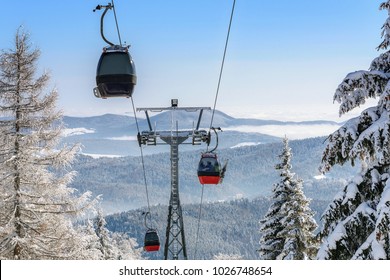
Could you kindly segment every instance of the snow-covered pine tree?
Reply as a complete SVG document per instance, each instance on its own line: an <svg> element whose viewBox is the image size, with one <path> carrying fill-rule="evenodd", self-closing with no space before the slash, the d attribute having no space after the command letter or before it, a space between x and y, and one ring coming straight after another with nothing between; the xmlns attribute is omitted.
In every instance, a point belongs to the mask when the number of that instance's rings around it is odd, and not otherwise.
<svg viewBox="0 0 390 280"><path fill-rule="evenodd" d="M143 259L142 254L143 248L139 246L135 238L130 238L124 233L119 233L115 232L113 233L112 234L112 239L115 243L119 253L117 257L117 259L124 260L139 260Z"/></svg>
<svg viewBox="0 0 390 280"><path fill-rule="evenodd" d="M106 260L129 260L142 259L141 252L142 248L135 249L138 245L134 238L129 238L126 234L114 233L110 232L105 225L107 224L102 212L98 210L98 214L95 220L95 231L98 238L98 243L99 243L97 247L100 252L101 259Z"/></svg>
<svg viewBox="0 0 390 280"><path fill-rule="evenodd" d="M327 145L324 151L320 170L325 173L336 164L342 165L348 161L353 164L360 159L362 163L361 172L347 184L325 211L322 217L323 225L320 234L322 244L317 256L318 259L390 259L390 117L390 53L388 49L390 41L390 17L388 17L382 28L382 41L377 49L386 51L372 61L368 71L358 71L348 74L336 90L333 100L340 103L339 115L342 115L361 105L369 98L378 98L378 104L363 111L358 117L351 119L340 128L328 137ZM380 9L390 11L390 1L380 3Z"/></svg>
<svg viewBox="0 0 390 280"><path fill-rule="evenodd" d="M265 216L260 222L260 234L261 234L259 251L261 259L273 260L280 259L306 259L315 257L317 249L314 232L318 226L313 218L314 214L309 207L309 201L305 196L302 189L303 182L299 179L295 178L295 174L291 172L291 161L292 153L286 136L283 141L283 150L279 157L281 161L274 168L280 172L280 181L273 186L273 201L268 210Z"/></svg>
<svg viewBox="0 0 390 280"><path fill-rule="evenodd" d="M80 252L84 248L80 244L82 239L73 224L74 219L91 204L89 192L79 196L75 195L75 190L67 186L75 174L68 170L78 147L60 147L59 142L62 133L61 114L55 108L57 93L54 89L47 94L43 94L49 80L49 75L45 73L37 77L36 66L40 53L38 49L32 49L29 37L20 27L15 34L15 49L2 50L0 54L0 259L77 259Z"/></svg>
<svg viewBox="0 0 390 280"><path fill-rule="evenodd" d="M297 179L291 182L291 192L287 198L287 200L281 208L280 213L284 216L281 221L283 228L278 235L284 239L284 246L281 253L278 257L278 259L288 260L287 259L295 260L314 259L318 250L318 246L314 232L317 228L317 224L314 218L314 213L309 206L310 201L305 197L303 190L303 180Z"/></svg>
<svg viewBox="0 0 390 280"><path fill-rule="evenodd" d="M261 236L260 241L260 246L258 250L261 259L266 260L276 260L281 253L284 246L284 239L279 234L283 229L281 221L283 217L281 214L281 208L287 200L287 197L290 193L290 189L286 187L285 182L288 183L293 179L293 175L290 171L291 167L290 161L291 157L290 149L286 149L285 145L283 151L278 157L283 161L276 165L274 169L278 170L281 178L278 183L274 184L272 190L273 194L272 198L272 202L267 212L262 220L260 220L260 232Z"/></svg>
<svg viewBox="0 0 390 280"><path fill-rule="evenodd" d="M81 245L83 249L78 256L79 261L80 260L101 260L103 259L103 255L100 249L101 244L98 236L97 236L93 221L95 220L93 220L88 219L85 221L85 225L81 225L77 228L81 233L83 239L83 243L81 243Z"/></svg>
<svg viewBox="0 0 390 280"><path fill-rule="evenodd" d="M111 237L109 231L106 227L106 222L104 217L101 211L98 211L98 216L97 216L95 221L96 225L96 236L97 234L99 240L100 246L98 247L101 252L102 256L102 259L107 260L112 260L116 259L119 254L118 249L114 246L114 242Z"/></svg>

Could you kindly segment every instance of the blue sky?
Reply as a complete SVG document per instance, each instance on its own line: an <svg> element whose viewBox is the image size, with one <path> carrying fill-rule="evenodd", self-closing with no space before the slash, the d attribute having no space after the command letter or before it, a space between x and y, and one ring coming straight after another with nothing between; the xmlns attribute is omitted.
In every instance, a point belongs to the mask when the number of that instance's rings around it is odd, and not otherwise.
<svg viewBox="0 0 390 280"><path fill-rule="evenodd" d="M326 118L337 120L338 107L332 101L334 90L349 72L368 68L371 62L380 53L375 49L381 40L381 27L388 15L377 8L382 1L364 0L278 0L236 0L236 6L222 79L217 108L235 116L255 116L269 119L294 120ZM171 98L179 98L179 106L213 106L230 13L233 0L114 0L122 39L131 45L130 51L136 64L138 81L133 97L136 107L154 107L169 106ZM30 33L32 41L42 52L38 71L50 70L52 77L52 86L56 86L60 95L58 106L68 115L97 115L105 113L127 114L132 111L130 100L124 99L101 100L93 96L92 89L95 85L96 65L105 44L100 35L100 11L92 12L97 4L106 4L111 1L87 0L76 1L22 0L7 2L2 5L0 49L12 48L15 31L21 24ZM106 27L105 34L112 41L117 42L113 13L109 11L105 23Z"/></svg>

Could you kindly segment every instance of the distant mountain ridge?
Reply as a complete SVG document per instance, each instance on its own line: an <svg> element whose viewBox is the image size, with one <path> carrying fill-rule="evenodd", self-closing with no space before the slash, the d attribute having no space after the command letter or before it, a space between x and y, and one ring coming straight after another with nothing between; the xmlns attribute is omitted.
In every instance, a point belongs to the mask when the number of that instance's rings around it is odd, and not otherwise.
<svg viewBox="0 0 390 280"><path fill-rule="evenodd" d="M139 147L136 141L137 129L137 125L134 117L121 115L109 114L89 117L76 117L64 116L63 119L66 129L63 141L65 143L81 143L85 154L125 156L134 156L139 155ZM220 148L226 148L243 145L241 143L269 143L278 142L281 138L263 133L244 131L240 130L241 127L258 127L275 125L281 127L290 125L303 126L328 125L335 126L340 126L338 122L320 120L316 121L288 122L247 118L235 118L220 111L215 111L213 122L213 126L217 127L221 127L224 132L220 134ZM150 121L153 129L162 130L169 130L176 129L176 122L178 125L178 129L193 129L197 122L199 116L199 112L190 112L178 110L173 112L164 112L150 116ZM204 111L200 127L204 129L208 129L210 125L212 111ZM148 123L142 112L138 112L137 117L138 121L138 125L141 131L150 129ZM147 154L159 153L168 151L166 147L147 147L144 152ZM182 150L190 150L194 147L183 147Z"/></svg>
<svg viewBox="0 0 390 280"><path fill-rule="evenodd" d="M102 128L110 126L114 129L125 128L131 128L131 131L137 131L136 126L135 118L131 116L112 114L106 114L102 115L85 117L80 117L64 116L63 120L67 127L71 128L87 126L97 126ZM216 110L214 115L213 126L226 127L244 125L255 125L259 126L264 125L305 125L322 124L341 125L339 122L324 120L302 121L288 121L268 120L253 118L235 118L223 112ZM191 129L193 123L196 123L199 115L198 112L175 111L175 120L178 120L179 124L179 129ZM152 125L157 124L158 129L171 129L171 112L162 112L150 117ZM201 127L209 128L212 111L204 111L202 116ZM148 128L146 117L142 116L142 113L138 112L137 117L141 130L147 130Z"/></svg>

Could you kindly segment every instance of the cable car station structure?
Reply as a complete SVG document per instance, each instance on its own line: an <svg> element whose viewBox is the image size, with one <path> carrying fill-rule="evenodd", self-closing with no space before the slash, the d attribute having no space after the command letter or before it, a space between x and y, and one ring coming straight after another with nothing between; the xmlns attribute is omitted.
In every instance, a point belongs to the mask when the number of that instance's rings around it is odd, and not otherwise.
<svg viewBox="0 0 390 280"><path fill-rule="evenodd" d="M182 259L187 260L187 254L183 219L182 210L180 202L179 189L179 145L184 144L200 145L203 141L209 143L210 139L209 133L204 130L199 129L202 116L204 110L211 110L211 107L178 107L178 103L177 99L171 99L171 107L143 108L137 108L137 111L144 111L148 123L149 129L138 134L139 145L156 145L165 144L170 145L171 177L171 190L168 211L168 217L166 231L166 237L164 249L164 260L171 259L175 260ZM192 112L199 111L199 115L196 127L190 130L178 130L178 125L176 122L176 127L169 130L159 131L153 130L150 120L148 112L179 111L183 111Z"/></svg>

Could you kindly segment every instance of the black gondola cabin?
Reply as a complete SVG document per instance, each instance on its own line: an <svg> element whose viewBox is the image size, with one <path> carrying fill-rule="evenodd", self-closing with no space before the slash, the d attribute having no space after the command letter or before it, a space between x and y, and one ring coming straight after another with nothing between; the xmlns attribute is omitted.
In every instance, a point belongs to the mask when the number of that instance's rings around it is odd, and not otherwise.
<svg viewBox="0 0 390 280"><path fill-rule="evenodd" d="M96 81L97 87L94 88L94 94L96 97L105 99L112 97L131 97L137 80L134 62L133 61L128 51L128 47L112 46L113 47L104 48L98 63L96 77Z"/></svg>
<svg viewBox="0 0 390 280"><path fill-rule="evenodd" d="M200 184L217 184L219 183L221 178L220 165L217 158L217 155L213 153L204 153L206 154L202 154L198 167L198 171L197 172Z"/></svg>
<svg viewBox="0 0 390 280"><path fill-rule="evenodd" d="M144 244L144 250L148 252L157 251L160 249L160 243L159 236L156 229L148 229L145 235Z"/></svg>

